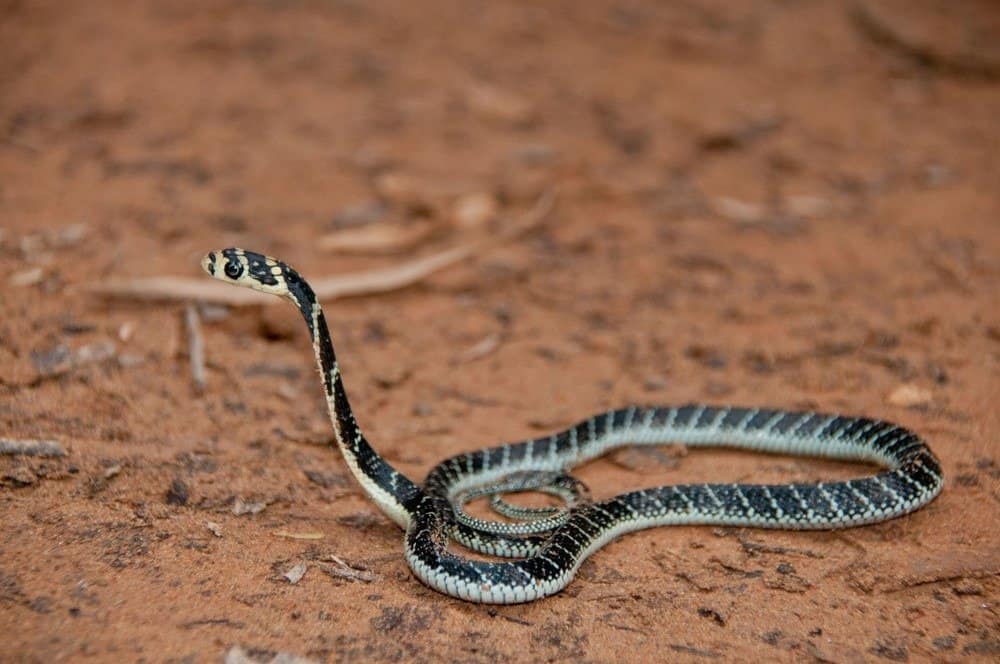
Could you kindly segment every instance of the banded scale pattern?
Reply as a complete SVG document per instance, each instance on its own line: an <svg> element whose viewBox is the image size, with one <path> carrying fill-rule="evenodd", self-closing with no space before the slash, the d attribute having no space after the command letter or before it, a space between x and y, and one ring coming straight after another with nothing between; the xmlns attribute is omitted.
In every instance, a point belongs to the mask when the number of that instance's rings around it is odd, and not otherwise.
<svg viewBox="0 0 1000 664"><path fill-rule="evenodd" d="M909 430L884 421L818 413L691 404L677 407L631 407L605 412L551 436L471 452L447 459L431 471L422 487L405 477L374 450L362 434L351 410L323 313L310 287L292 268L272 258L235 248L209 253L201 264L216 279L283 297L297 305L309 328L337 443L351 472L375 503L405 531L404 554L414 573L427 585L452 596L476 602L511 603L530 601L556 593L567 585L584 559L619 535L651 527L675 524L719 524L770 528L825 529L861 525L898 517L931 502L944 485L940 465L925 443ZM776 453L865 461L887 468L878 474L846 481L786 484L696 484L667 486L630 492L597 502L576 500L586 489L576 485L565 494L572 508L533 533L531 528L509 530L457 517L466 497L555 484L545 474L574 481L566 470L626 444L644 445L677 442L692 446L726 446ZM494 562L468 559L447 550L452 539L479 551L520 559Z"/></svg>
<svg viewBox="0 0 1000 664"><path fill-rule="evenodd" d="M459 523L476 531L500 535L513 536L535 534L550 531L567 520L569 515L568 509L561 510L553 507L532 508L511 504L502 499L501 494L533 490L562 498L569 509L590 502L589 490L583 482L565 473L553 473L541 471L512 472L496 483L465 490L450 498L456 519ZM465 512L464 505L480 496L491 496L490 505L497 513L519 520L520 523L497 522L472 517Z"/></svg>

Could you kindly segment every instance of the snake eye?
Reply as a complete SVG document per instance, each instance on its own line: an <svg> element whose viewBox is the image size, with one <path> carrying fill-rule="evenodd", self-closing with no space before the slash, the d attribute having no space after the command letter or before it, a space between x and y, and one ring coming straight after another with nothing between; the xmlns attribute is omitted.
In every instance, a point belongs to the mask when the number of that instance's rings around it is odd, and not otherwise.
<svg viewBox="0 0 1000 664"><path fill-rule="evenodd" d="M227 277L234 280L239 278L243 272L243 267L238 261L229 260L226 264L224 270Z"/></svg>

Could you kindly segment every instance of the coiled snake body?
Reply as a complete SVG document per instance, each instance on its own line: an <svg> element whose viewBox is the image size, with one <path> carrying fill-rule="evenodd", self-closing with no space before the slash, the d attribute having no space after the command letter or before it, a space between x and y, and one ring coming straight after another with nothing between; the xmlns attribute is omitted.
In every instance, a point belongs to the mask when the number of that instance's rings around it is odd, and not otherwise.
<svg viewBox="0 0 1000 664"><path fill-rule="evenodd" d="M286 298L295 304L307 322L322 378L336 441L353 475L380 509L405 531L405 558L418 578L432 588L452 596L483 603L519 603L541 598L564 589L586 557L623 533L669 524L711 524L791 529L830 529L874 523L904 515L928 503L941 491L943 480L939 462L920 438L904 428L878 420L805 412L696 405L673 407L630 407L599 414L552 436L470 452L450 458L433 469L421 487L395 469L372 448L361 431L350 407L323 313L312 290L296 271L278 260L236 248L209 253L201 265L214 278ZM785 484L691 484L642 489L592 503L564 473L571 468L623 445L653 445L673 442L694 446L726 446L777 453L873 462L886 468L879 474L845 481ZM461 505L474 496L526 489L550 490L565 496L572 507L564 511L522 509L524 523L495 525L462 515ZM451 538L475 550L514 560L486 561L458 556L447 549Z"/></svg>

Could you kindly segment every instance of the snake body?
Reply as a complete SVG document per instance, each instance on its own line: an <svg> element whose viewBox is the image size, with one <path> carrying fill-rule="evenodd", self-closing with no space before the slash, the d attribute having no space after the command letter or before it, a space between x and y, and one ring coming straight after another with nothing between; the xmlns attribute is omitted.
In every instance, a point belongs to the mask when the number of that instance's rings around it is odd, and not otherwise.
<svg viewBox="0 0 1000 664"><path fill-rule="evenodd" d="M599 414L551 436L456 455L435 467L421 486L400 473L373 449L361 431L351 409L322 310L311 288L295 270L277 259L235 248L208 253L201 265L214 278L286 298L296 305L308 325L337 443L352 474L377 506L405 531L404 554L415 575L428 586L451 596L483 603L519 603L545 597L566 587L585 558L621 534L669 524L708 524L790 529L831 529L874 523L901 516L930 502L944 486L940 464L924 442L913 433L892 423L865 418L816 413L689 404L675 407L628 407ZM694 446L726 446L767 452L870 462L885 467L879 474L844 481L782 484L691 484L642 489L591 503L582 489L567 482L563 494L572 505L562 513L524 512L525 521L553 519L539 527L496 527L472 518L458 518L463 502L485 493L556 486L556 478L575 466L624 445L653 445L673 442ZM486 561L456 555L447 548L452 539L475 550L516 560Z"/></svg>

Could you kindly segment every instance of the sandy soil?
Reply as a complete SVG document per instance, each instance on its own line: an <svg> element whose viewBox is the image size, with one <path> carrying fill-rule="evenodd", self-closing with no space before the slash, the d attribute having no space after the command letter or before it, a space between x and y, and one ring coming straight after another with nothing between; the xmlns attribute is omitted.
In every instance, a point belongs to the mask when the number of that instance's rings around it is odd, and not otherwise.
<svg viewBox="0 0 1000 664"><path fill-rule="evenodd" d="M691 660L952 661L1000 657L1000 414L1000 137L996 3L916 2L635 2L547 3L298 1L62 3L6 0L0 3L0 438L58 440L65 457L0 455L0 661L219 661L236 646L256 662L283 652L318 660ZM547 432L612 405L693 401L828 410L892 419L924 435L942 459L948 484L937 502L904 519L851 531L808 533L677 527L630 535L592 556L564 594L531 605L485 608L442 597L413 579L401 555L401 534L365 499L334 450L304 328L290 307L202 310L208 383L201 393L192 384L183 304L101 299L85 289L106 279L163 275L196 277L203 251L235 244L279 255L312 277L387 266L485 235L475 257L401 291L331 302L328 313L359 419L380 451L418 479L446 455ZM640 486L710 480L787 481L850 476L857 466L731 452L624 452L579 471L598 497ZM379 255L325 251L318 239L374 227ZM529 233L504 241L501 233L549 191L556 205ZM293 585L284 575L303 562L306 574ZM349 580L331 555L358 572Z"/></svg>

